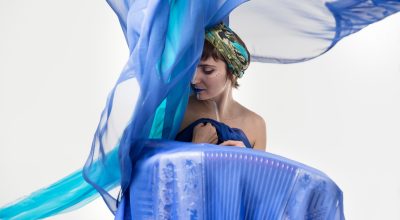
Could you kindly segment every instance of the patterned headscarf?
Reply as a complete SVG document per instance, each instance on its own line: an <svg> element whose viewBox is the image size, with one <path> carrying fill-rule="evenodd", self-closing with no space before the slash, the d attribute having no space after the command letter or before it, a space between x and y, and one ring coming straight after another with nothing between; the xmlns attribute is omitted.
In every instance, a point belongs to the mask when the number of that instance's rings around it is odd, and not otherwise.
<svg viewBox="0 0 400 220"><path fill-rule="evenodd" d="M216 26L206 30L205 39L213 45L220 53L224 58L227 63L228 67L234 75L240 78L243 76L244 72L248 67L250 62L250 54L247 49L240 37L228 27L225 24L221 23Z"/></svg>

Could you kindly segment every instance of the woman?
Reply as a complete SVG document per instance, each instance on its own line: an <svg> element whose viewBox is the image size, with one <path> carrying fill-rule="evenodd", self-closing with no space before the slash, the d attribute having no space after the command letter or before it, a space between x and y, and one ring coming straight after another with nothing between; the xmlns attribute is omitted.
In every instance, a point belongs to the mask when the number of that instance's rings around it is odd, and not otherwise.
<svg viewBox="0 0 400 220"><path fill-rule="evenodd" d="M195 75L191 83L194 93L190 98L181 127L180 132L177 136L176 140L189 141L197 143L206 143L219 144L225 146L244 146L265 151L266 147L266 126L263 118L245 107L233 99L232 93L232 89L238 87L237 79L241 77L248 66L250 61L250 55L243 41L228 27L222 23L207 31L203 52L200 63L197 67ZM223 128L229 130L233 135L221 139L222 132Z"/></svg>

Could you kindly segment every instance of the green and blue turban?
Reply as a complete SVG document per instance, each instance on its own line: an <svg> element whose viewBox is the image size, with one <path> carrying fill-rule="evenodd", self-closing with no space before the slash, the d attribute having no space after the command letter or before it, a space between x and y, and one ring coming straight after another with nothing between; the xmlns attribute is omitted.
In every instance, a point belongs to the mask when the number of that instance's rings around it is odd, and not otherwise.
<svg viewBox="0 0 400 220"><path fill-rule="evenodd" d="M239 78L243 77L244 71L248 68L250 61L250 54L243 42L236 33L223 23L217 25L207 30L206 29L205 39L213 45L219 52L225 60L231 73Z"/></svg>

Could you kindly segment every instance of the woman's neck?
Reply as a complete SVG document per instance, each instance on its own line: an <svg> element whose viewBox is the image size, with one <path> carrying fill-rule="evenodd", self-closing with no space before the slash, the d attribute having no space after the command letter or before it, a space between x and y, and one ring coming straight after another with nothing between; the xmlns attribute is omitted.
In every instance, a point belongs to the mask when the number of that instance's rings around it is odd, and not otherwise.
<svg viewBox="0 0 400 220"><path fill-rule="evenodd" d="M233 112L235 108L233 108L235 102L232 95L232 90L230 87L229 89L225 89L222 93L212 99L208 100L204 100L202 101L206 106L210 113L214 114L217 120L220 121L227 118L232 118Z"/></svg>

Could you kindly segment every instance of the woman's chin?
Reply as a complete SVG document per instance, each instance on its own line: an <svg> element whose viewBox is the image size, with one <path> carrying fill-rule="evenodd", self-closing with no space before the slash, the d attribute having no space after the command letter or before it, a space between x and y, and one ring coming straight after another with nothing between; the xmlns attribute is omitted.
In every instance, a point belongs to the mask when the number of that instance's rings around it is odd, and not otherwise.
<svg viewBox="0 0 400 220"><path fill-rule="evenodd" d="M198 95L197 94L196 99L201 101L208 100L200 95Z"/></svg>
<svg viewBox="0 0 400 220"><path fill-rule="evenodd" d="M202 92L196 94L196 99L199 100L203 101L208 100L212 97L208 97L207 95L201 93L204 93Z"/></svg>
<svg viewBox="0 0 400 220"><path fill-rule="evenodd" d="M202 92L196 93L195 96L197 100L204 101L208 101L215 100L218 96L219 98L219 95L211 94L207 93L203 91Z"/></svg>

